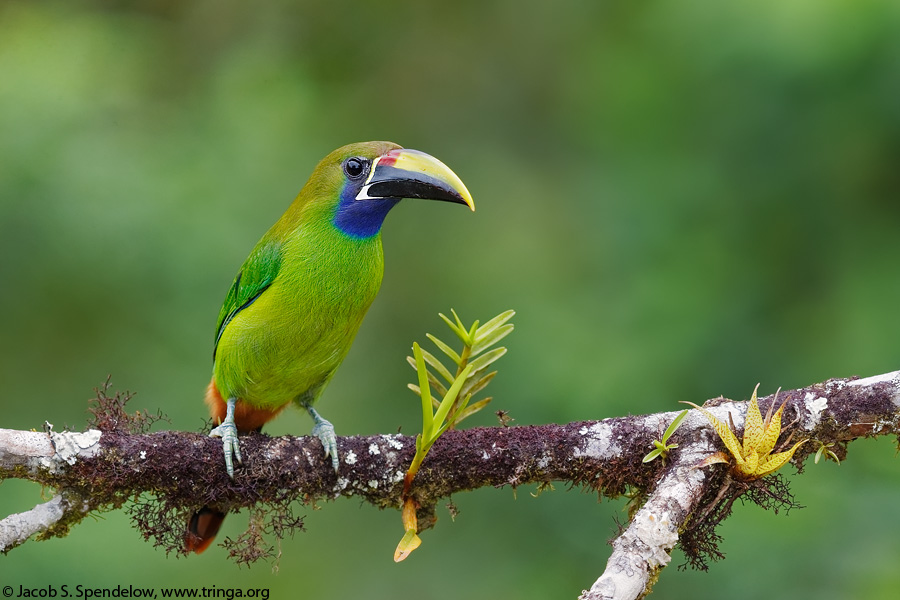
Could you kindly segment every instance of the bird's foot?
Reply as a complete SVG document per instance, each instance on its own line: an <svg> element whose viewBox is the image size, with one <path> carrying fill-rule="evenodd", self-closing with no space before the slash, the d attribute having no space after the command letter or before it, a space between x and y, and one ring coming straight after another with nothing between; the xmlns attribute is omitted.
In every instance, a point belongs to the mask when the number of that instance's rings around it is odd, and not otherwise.
<svg viewBox="0 0 900 600"><path fill-rule="evenodd" d="M223 441L223 447L226 470L230 478L234 478L233 460L236 459L238 464L242 464L242 459L239 448L237 429L234 420L234 416L235 398L230 398L227 403L227 413L224 421L210 432L210 437L220 437Z"/></svg>
<svg viewBox="0 0 900 600"><path fill-rule="evenodd" d="M316 436L322 442L327 459L330 455L333 468L337 472L339 468L339 462L337 446L337 440L334 426L327 420L322 417L311 407L307 406L306 408L314 420L315 424L312 431L312 435Z"/></svg>

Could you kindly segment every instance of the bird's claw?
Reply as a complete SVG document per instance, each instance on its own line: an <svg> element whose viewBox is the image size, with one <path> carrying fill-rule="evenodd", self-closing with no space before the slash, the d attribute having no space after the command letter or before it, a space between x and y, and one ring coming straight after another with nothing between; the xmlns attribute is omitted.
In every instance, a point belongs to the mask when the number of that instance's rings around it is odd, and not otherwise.
<svg viewBox="0 0 900 600"><path fill-rule="evenodd" d="M236 459L238 464L242 464L242 459L239 448L237 429L233 421L227 419L209 433L210 437L220 437L223 441L223 447L226 470L230 478L234 478L233 460Z"/></svg>
<svg viewBox="0 0 900 600"><path fill-rule="evenodd" d="M324 449L326 458L331 457L332 466L337 473L339 466L339 462L337 446L337 439L334 426L328 421L320 417L316 419L316 422L311 434L315 436L322 442Z"/></svg>

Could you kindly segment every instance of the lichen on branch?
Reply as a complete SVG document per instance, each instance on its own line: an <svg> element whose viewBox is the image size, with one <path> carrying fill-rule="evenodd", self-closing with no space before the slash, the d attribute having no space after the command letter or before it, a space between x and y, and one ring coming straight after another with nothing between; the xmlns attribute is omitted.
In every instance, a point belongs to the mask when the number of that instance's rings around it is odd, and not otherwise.
<svg viewBox="0 0 900 600"><path fill-rule="evenodd" d="M87 513L126 506L141 534L170 551L179 551L188 513L210 503L235 511L246 508L252 515L249 532L228 545L236 561L267 557L266 539L283 537L303 525L293 512L299 505L355 496L381 508L400 509L404 474L416 450L413 437L398 435L351 436L338 439L341 461L337 474L323 456L316 438L251 434L242 439L245 462L232 481L220 465L221 445L203 433L165 431L137 434L117 425L128 420L103 414L100 423L115 423L110 429L76 432L0 430L0 478L28 479L56 491L48 507L0 519L0 549L5 552L24 541L23 536L62 536ZM696 412L687 416L672 436L668 461L641 462L678 413L672 412L554 425L484 427L447 431L437 440L416 478L416 496L428 507L457 493L486 486L497 487L566 482L609 496L628 494L636 500L632 521L616 541L606 571L582 597L636 598L658 577L675 543L692 544L710 557L716 553L714 526L739 497L785 509L794 505L783 476L763 486L769 477L750 482L728 478L726 465L700 466L705 459L724 447L706 419ZM823 446L845 461L847 444L858 437L897 435L900 418L900 371L864 379L836 379L785 393L783 435L812 440L797 450L791 462L797 466ZM703 407L723 422L732 421L741 433L748 403L716 399ZM758 398L760 409L767 412L774 397ZM435 524L419 515L420 524Z"/></svg>

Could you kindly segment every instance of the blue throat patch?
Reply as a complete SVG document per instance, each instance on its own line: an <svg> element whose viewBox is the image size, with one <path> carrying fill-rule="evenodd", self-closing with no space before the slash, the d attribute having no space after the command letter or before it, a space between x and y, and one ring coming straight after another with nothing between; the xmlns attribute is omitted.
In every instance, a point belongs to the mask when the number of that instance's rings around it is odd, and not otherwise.
<svg viewBox="0 0 900 600"><path fill-rule="evenodd" d="M353 238L360 239L371 238L379 233L385 218L389 211L399 202L400 198L384 198L356 201L355 197L358 192L353 185L345 185L341 193L340 201L336 210L333 220L334 225L345 234Z"/></svg>

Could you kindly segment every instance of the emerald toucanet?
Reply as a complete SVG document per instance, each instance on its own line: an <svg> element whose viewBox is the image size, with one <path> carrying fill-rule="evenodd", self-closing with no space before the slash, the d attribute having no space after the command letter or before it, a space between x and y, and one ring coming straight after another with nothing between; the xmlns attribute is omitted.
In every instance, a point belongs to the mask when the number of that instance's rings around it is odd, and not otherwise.
<svg viewBox="0 0 900 600"><path fill-rule="evenodd" d="M209 435L222 438L227 472L233 478L233 460L241 461L237 434L258 429L292 402L306 410L315 421L313 432L321 441L336 471L339 465L334 427L313 408L315 403L347 353L364 316L379 290L383 273L383 255L380 231L385 215L403 198L431 199L465 204L474 210L473 199L460 179L443 163L427 154L384 141L351 144L333 151L321 161L291 206L253 248L234 280L219 315L215 338L213 376L205 395L214 421L220 423ZM203 552L217 532L225 513L207 506L191 518L186 544L188 550Z"/></svg>

